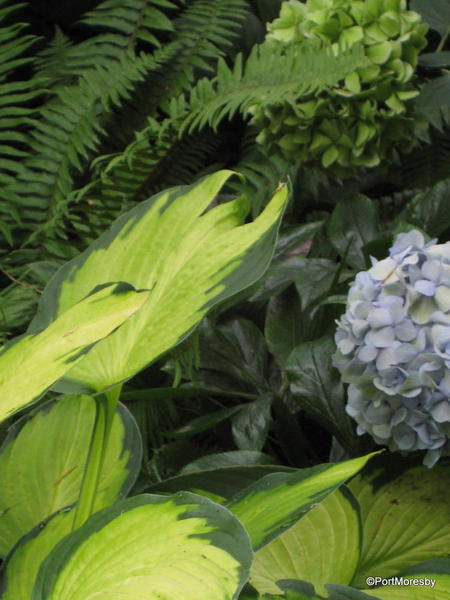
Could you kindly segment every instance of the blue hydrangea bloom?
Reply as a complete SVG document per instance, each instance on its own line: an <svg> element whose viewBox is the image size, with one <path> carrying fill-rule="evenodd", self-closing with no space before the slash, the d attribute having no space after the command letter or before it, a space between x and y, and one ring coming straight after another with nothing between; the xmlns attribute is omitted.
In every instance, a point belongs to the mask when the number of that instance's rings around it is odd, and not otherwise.
<svg viewBox="0 0 450 600"><path fill-rule="evenodd" d="M346 411L358 423L357 434L369 433L377 443L387 445L390 449L405 452L425 450L424 464L431 467L440 457L450 455L450 242L436 245L436 239L426 243L422 234L416 230L397 236L387 258L380 261L372 260L372 267L367 271L358 273L349 291L346 311L339 321L335 338L337 350L332 360L341 373L343 381L349 384Z"/></svg>

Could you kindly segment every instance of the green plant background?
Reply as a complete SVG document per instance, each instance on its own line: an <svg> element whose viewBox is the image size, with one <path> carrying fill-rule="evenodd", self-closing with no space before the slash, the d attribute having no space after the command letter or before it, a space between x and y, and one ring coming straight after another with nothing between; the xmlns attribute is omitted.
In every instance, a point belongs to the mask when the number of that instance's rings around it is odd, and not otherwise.
<svg viewBox="0 0 450 600"><path fill-rule="evenodd" d="M363 459L379 449L368 436L359 436L345 410L346 390L331 362L335 322L344 310L349 283L370 265L370 257L384 258L395 234L419 228L429 240L450 241L450 46L450 3L446 0L411 0L406 7L422 16L424 42L409 84L418 94L407 99L409 147L392 142L376 163L364 162L342 170L316 156L302 139L298 154L262 143L269 129L274 138L304 102L328 104L367 65L364 45L356 43L333 54L325 40L275 46L265 37L287 2L279 0L88 0L76 3L0 0L0 342L7 345L0 356L2 390L0 436L0 534L3 562L0 577L0 598L8 600L84 599L101 591L145 598L181 598L180 591L192 585L192 598L207 598L206 588L195 589L205 571L210 575L210 599L261 598L359 600L445 599L450 592L450 515L447 501L450 465L446 458L430 471L421 465L421 454L406 457L386 452ZM124 591L114 556L97 565L93 535L106 553L109 538L138 530L160 541L151 546L130 535L125 551L129 577L138 572L148 580ZM166 542L150 515L158 513L179 546L193 540L184 569L193 579L176 578L167 589L153 574L164 567L171 578L170 551L159 564L154 558ZM71 334L61 319L69 308L89 331L89 340L66 348L81 364L68 364L66 355L53 352L56 336ZM365 577L401 575L436 579L435 587L367 587ZM91 331L96 306L95 290L116 320ZM85 555L93 566L83 577L88 589L73 583ZM126 297L98 284L129 282ZM103 433L92 442L87 432L103 419ZM318 10L329 10L332 0L308 0ZM386 11L402 10L400 2L385 0ZM152 306L133 317L148 294ZM86 475L87 456L93 469Z"/></svg>

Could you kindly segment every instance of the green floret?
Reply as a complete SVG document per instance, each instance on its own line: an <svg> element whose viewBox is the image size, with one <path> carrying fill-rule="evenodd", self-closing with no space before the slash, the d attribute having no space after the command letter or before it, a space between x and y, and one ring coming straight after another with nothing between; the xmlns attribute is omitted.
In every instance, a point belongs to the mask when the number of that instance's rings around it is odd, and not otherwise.
<svg viewBox="0 0 450 600"><path fill-rule="evenodd" d="M307 40L318 40L338 54L341 49L356 44L362 44L369 64L349 74L339 87L328 91L317 98L298 101L296 105L289 104L268 108L254 106L252 122L259 128L258 141L271 151L278 150L289 160L312 166L322 166L338 177L345 177L353 174L356 168L376 166L393 152L408 152L417 142L417 137L427 127L426 123L415 115L410 102L419 92L412 80L420 51L426 44L427 26L421 22L420 15L406 9L406 0L308 0L304 4L296 0L290 0L282 4L280 16L269 25L265 44L282 45L302 44Z"/></svg>

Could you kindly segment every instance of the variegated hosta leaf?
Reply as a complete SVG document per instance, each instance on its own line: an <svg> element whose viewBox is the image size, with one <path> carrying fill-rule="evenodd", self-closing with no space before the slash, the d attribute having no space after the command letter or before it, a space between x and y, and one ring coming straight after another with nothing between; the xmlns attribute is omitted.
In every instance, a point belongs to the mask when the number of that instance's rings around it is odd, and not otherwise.
<svg viewBox="0 0 450 600"><path fill-rule="evenodd" d="M253 549L257 550L277 537L288 528L292 526L310 510L324 499L347 480L358 472L375 453L336 464L324 464L309 468L299 470L293 473L275 473L264 477L239 493L226 506L237 516L246 528L251 538Z"/></svg>
<svg viewBox="0 0 450 600"><path fill-rule="evenodd" d="M130 285L120 283L106 286L94 293L90 294L95 286L85 290L67 310L61 311L61 315L47 327L38 327L35 332L14 340L4 348L0 356L0 421L4 420L37 398L50 386L83 358L92 345L109 334L140 308L148 296L148 292L136 292Z"/></svg>
<svg viewBox="0 0 450 600"><path fill-rule="evenodd" d="M64 510L54 515L44 523L36 527L21 539L11 551L2 567L0 574L0 600L30 600L37 575L41 565L45 559L57 544L72 531L73 511Z"/></svg>
<svg viewBox="0 0 450 600"><path fill-rule="evenodd" d="M360 563L352 584L361 587L365 587L366 578L374 574L389 577L421 561L450 556L450 507L448 495L450 484L450 467L441 463L430 469L423 466L414 466L406 459L389 455L382 455L373 459L366 469L353 479L349 486L361 507L363 523L363 545Z"/></svg>
<svg viewBox="0 0 450 600"><path fill-rule="evenodd" d="M98 391L129 378L184 338L213 305L251 284L260 277L269 263L287 195L286 187L280 188L262 214L252 223L241 225L246 212L245 201L241 199L225 203L205 212L232 173L228 171L220 171L190 186L174 188L163 192L134 208L118 219L111 228L78 257L62 267L44 291L39 311L31 329L49 323L95 286L109 280L125 280L138 287L152 290L148 301L123 330L119 330L95 349L58 384L59 391Z"/></svg>
<svg viewBox="0 0 450 600"><path fill-rule="evenodd" d="M390 580L386 577L384 584L377 583L377 587L369 590L362 590L367 594L369 598L377 600L448 600L450 597L450 559L435 559L420 563L396 575L394 580Z"/></svg>
<svg viewBox="0 0 450 600"><path fill-rule="evenodd" d="M110 600L235 600L247 578L252 559L252 552L247 533L238 520L224 508L200 496L185 491L172 496L142 495L121 502L91 517L81 528L64 539L47 558L40 570L33 594L33 600L96 600L101 597Z"/></svg>
<svg viewBox="0 0 450 600"><path fill-rule="evenodd" d="M4 556L21 537L55 512L76 502L78 498L96 412L95 400L87 396L65 396L46 404L32 415L16 423L11 430L0 451L0 556ZM126 496L139 471L142 453L139 432L133 418L123 405L119 405L112 426L99 483L99 490L96 495L94 509L99 510Z"/></svg>
<svg viewBox="0 0 450 600"><path fill-rule="evenodd" d="M348 584L352 578L359 560L361 537L361 532L359 508L354 498L344 485L311 510L297 523L274 540L256 552L254 563L251 570L250 583L261 593L281 594L281 590L277 584L277 580L296 579L308 581L313 585L317 593L326 596L325 584L329 583Z"/></svg>

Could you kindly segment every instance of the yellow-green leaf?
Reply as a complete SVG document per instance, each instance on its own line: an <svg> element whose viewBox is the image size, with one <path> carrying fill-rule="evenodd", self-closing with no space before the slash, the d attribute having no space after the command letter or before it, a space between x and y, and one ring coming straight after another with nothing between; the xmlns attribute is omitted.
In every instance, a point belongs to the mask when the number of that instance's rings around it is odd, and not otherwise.
<svg viewBox="0 0 450 600"><path fill-rule="evenodd" d="M129 378L183 339L193 329L212 306L251 284L261 276L270 261L278 227L287 198L287 187L280 188L264 211L252 223L242 224L246 203L243 199L227 202L206 211L232 173L228 171L220 171L190 186L175 188L163 192L136 207L118 219L110 229L77 258L63 266L44 291L39 312L32 326L47 324L75 303L89 290L105 281L126 280L138 288L151 289L151 294L143 309L131 319L123 330L119 330L91 351L89 356L68 373L64 386L57 384L60 391L98 391Z"/></svg>
<svg viewBox="0 0 450 600"><path fill-rule="evenodd" d="M275 473L264 477L239 493L226 505L241 521L249 533L253 547L256 550L273 540L289 527L293 525L310 510L361 469L373 454L335 464L324 464L309 468L299 470L293 473Z"/></svg>
<svg viewBox="0 0 450 600"><path fill-rule="evenodd" d="M0 556L5 555L20 538L55 512L72 504L77 501L96 413L95 399L87 396L67 396L45 404L34 414L16 423L11 430L0 451ZM141 451L140 437L135 421L123 404L119 406L114 418L100 478L99 491L95 500L95 510L99 510L126 496L140 469Z"/></svg>
<svg viewBox="0 0 450 600"><path fill-rule="evenodd" d="M141 495L118 503L91 517L81 528L64 539L47 558L39 573L33 594L33 600L96 600L101 597L110 600L235 600L247 579L252 559L252 553L247 533L237 519L223 507L195 494L182 492L173 496Z"/></svg>
<svg viewBox="0 0 450 600"><path fill-rule="evenodd" d="M367 576L377 575L389 577L421 561L450 556L450 505L448 499L448 492L450 484L450 470L448 465L436 465L432 470L420 465L413 465L406 459L389 455L377 457L348 485L360 504L363 519L364 541L360 564L352 584L363 588Z"/></svg>
<svg viewBox="0 0 450 600"><path fill-rule="evenodd" d="M105 337L120 326L127 318L138 310L148 297L148 292L136 292L128 285L120 283L106 286L92 294L93 286L83 292L72 306L61 312L61 315L46 328L39 328L38 332L26 335L8 344L0 355L0 422L21 409L41 395L50 386L83 358L85 354L95 342Z"/></svg>

